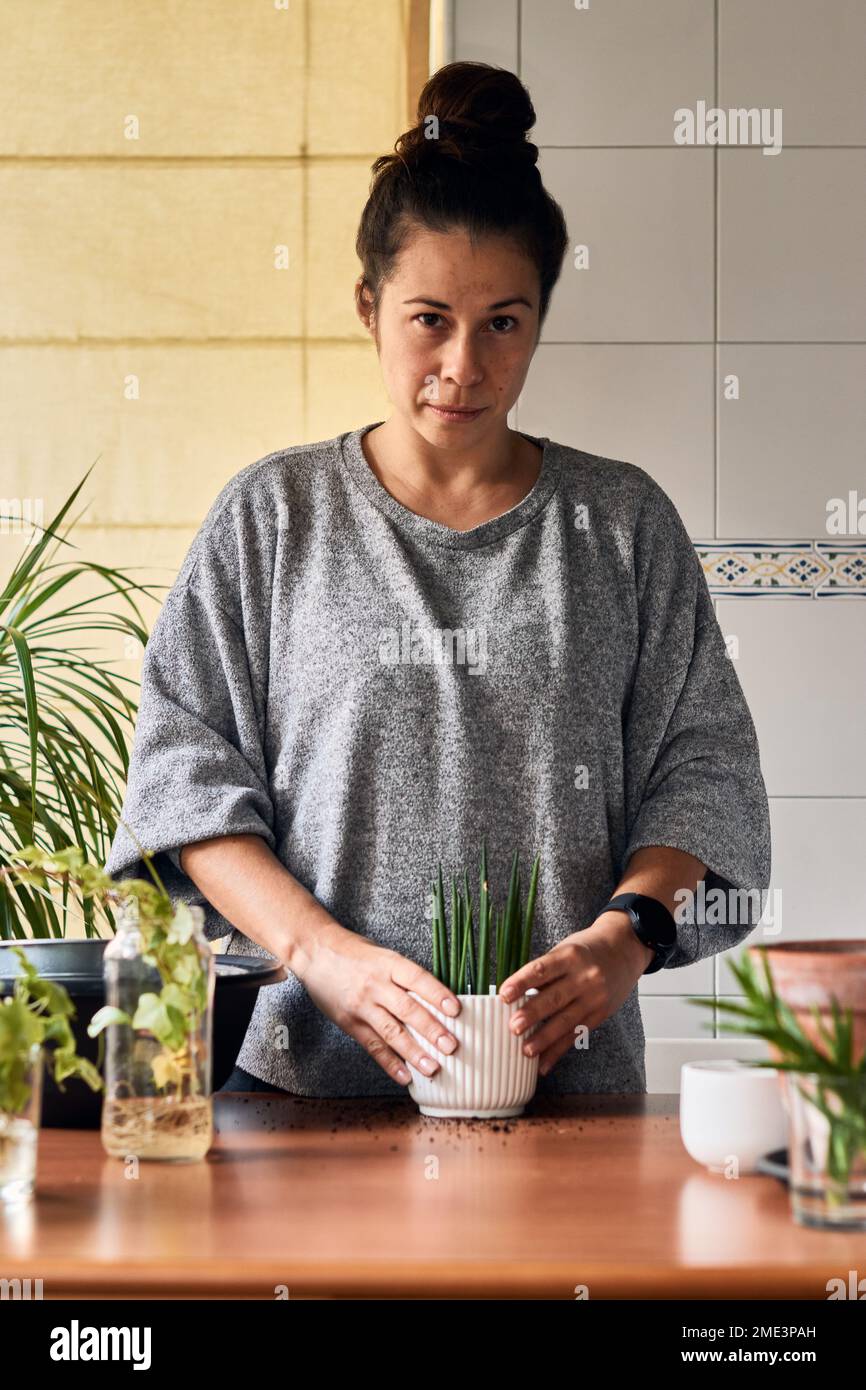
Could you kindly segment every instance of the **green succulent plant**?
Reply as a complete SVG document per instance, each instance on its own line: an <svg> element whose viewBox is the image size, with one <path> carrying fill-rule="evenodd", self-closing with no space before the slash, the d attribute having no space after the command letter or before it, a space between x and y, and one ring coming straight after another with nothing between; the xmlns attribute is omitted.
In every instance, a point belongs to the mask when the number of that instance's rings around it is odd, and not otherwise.
<svg viewBox="0 0 866 1390"><path fill-rule="evenodd" d="M478 941L476 950L474 912L467 870L463 871L461 889L456 875L452 875L450 941L446 918L445 891L441 861L432 889L433 925L433 974L456 994L489 994L492 951L496 989L529 960L541 855L535 855L525 902L523 898L518 851L512 857L509 886L505 905L497 911L491 898L488 879L486 836L482 841L480 861L478 909Z"/></svg>

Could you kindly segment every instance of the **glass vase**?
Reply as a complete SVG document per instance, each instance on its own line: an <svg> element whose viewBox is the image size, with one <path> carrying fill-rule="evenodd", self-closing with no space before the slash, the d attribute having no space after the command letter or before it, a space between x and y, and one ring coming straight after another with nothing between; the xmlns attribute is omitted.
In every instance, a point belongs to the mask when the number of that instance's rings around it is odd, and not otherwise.
<svg viewBox="0 0 866 1390"><path fill-rule="evenodd" d="M825 1229L866 1230L866 1075L855 1077L785 1071L786 1095L789 1123L789 1194L794 1220L800 1225Z"/></svg>
<svg viewBox="0 0 866 1390"><path fill-rule="evenodd" d="M35 1185L38 1140L41 1115L43 1068L43 1054L41 1044L35 1043L13 1057L6 1081L5 1091L6 1105L0 1107L0 1202L11 1205L31 1200Z"/></svg>
<svg viewBox="0 0 866 1390"><path fill-rule="evenodd" d="M212 1022L215 973L213 954L204 933L203 908L183 904L183 922L167 945L149 947L134 904L119 911L115 936L104 951L105 1004L120 1009L131 1022L109 1022L107 1029L104 1071L105 1087L101 1128L102 1147L113 1157L193 1162L204 1158L213 1141L212 1092Z"/></svg>

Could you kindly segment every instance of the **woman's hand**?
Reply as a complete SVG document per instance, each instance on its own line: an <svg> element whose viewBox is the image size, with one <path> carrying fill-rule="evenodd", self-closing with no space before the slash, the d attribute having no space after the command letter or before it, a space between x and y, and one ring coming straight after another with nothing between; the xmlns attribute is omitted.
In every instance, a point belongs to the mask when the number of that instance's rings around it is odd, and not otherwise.
<svg viewBox="0 0 866 1390"><path fill-rule="evenodd" d="M459 1043L424 1006L409 996L410 989L445 1014L459 1014L459 1000L431 973L393 950L379 946L334 921L319 929L303 951L303 964L296 960L292 967L317 1007L348 1034L356 1039L390 1077L404 1085L412 1079L403 1062L408 1060L418 1070L432 1076L440 1067L439 1061L425 1052L405 1026L406 1022L442 1052L452 1053Z"/></svg>
<svg viewBox="0 0 866 1390"><path fill-rule="evenodd" d="M594 1029L621 1007L655 953L635 936L628 914L615 909L598 917L589 927L564 939L546 954L531 961L504 981L499 994L508 1001L518 998L529 988L537 989L510 1022L511 1031L520 1035L537 1022L542 1024L524 1046L525 1055L540 1054L539 1071L545 1075L573 1044L575 1031L581 1024Z"/></svg>

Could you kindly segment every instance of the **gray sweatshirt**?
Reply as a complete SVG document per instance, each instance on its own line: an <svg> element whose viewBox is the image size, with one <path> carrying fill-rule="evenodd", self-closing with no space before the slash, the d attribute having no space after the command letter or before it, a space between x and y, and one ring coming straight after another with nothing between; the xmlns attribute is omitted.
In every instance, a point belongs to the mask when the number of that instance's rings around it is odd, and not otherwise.
<svg viewBox="0 0 866 1390"><path fill-rule="evenodd" d="M365 460L359 440L369 425L322 442L282 449L243 468L221 490L194 539L147 643L123 816L155 861L172 899L202 904L209 939L231 933L229 952L266 955L213 908L178 864L180 846L239 832L261 836L287 868L342 925L431 969L430 887L439 859L446 877L466 866L476 899L480 840L487 834L491 893L504 905L512 851L520 850L524 885L536 850L541 858L532 954L539 955L592 922L615 889L634 850L651 844L680 848L709 866L704 890L751 890L745 908L712 926L687 910L670 970L737 945L757 924L770 875L770 825L754 725L724 640L693 544L669 496L642 468L529 435L544 451L540 475L528 496L504 514L463 533L409 511L383 488ZM407 1092L314 1004L291 973L283 984L262 989L237 1064L264 1080L306 1096L402 1095ZM621 1008L539 1079L538 1092L644 1092L644 1038L637 985ZM106 866L114 877L147 875L134 843L120 826Z"/></svg>

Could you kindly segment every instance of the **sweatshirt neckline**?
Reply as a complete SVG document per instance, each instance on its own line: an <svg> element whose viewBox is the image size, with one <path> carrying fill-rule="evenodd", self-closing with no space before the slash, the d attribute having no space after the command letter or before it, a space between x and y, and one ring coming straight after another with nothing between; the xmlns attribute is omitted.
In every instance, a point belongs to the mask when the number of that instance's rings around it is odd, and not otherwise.
<svg viewBox="0 0 866 1390"><path fill-rule="evenodd" d="M525 525L537 515L549 500L558 485L561 469L559 453L554 443L546 436L538 437L519 430L524 438L541 447L543 451L541 469L533 487L521 501L505 512L466 531L460 531L413 512L391 495L374 474L363 452L361 441L363 434L385 422L377 421L340 435L341 456L348 471L365 496L399 528L419 541L453 548L473 549L495 542Z"/></svg>

